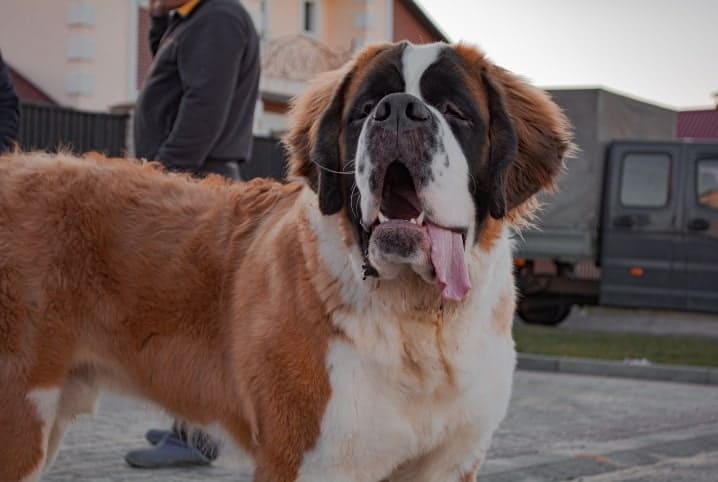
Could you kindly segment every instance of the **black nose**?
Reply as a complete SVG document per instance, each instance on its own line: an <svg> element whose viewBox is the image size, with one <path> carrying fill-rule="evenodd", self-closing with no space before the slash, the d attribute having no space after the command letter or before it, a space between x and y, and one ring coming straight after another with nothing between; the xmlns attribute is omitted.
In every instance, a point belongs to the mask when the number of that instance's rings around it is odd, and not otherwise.
<svg viewBox="0 0 718 482"><path fill-rule="evenodd" d="M430 112L424 103L419 99L411 94L403 93L394 93L386 96L381 100L374 113L373 118L375 122L384 124L392 127L397 125L399 132L410 130L419 127L428 121L431 116Z"/></svg>

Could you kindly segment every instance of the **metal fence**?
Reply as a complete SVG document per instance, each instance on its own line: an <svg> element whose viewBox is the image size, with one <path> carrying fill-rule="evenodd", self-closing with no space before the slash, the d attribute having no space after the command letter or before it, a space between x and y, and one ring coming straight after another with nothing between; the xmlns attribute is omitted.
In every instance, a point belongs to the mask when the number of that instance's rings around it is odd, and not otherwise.
<svg viewBox="0 0 718 482"><path fill-rule="evenodd" d="M127 151L127 134L129 116L125 114L86 112L63 107L23 103L21 107L21 121L18 141L23 150L33 150L56 151L63 149L78 154L90 151L101 152L109 156L124 156ZM252 160L244 165L241 170L243 179L258 177L271 177L282 180L285 176L285 153L278 140L270 137L254 137Z"/></svg>
<svg viewBox="0 0 718 482"><path fill-rule="evenodd" d="M253 142L252 160L241 167L241 174L243 179L250 179L256 177L271 177L277 179L284 179L286 174L285 168L286 164L286 158L284 150L277 139L268 137L256 137L255 135Z"/></svg>
<svg viewBox="0 0 718 482"><path fill-rule="evenodd" d="M118 114L87 112L63 107L23 103L21 107L21 118L18 139L20 146L26 150L37 150L56 151L62 149L77 153L92 151L101 152L109 156L123 156L126 151L126 136L128 116L124 114Z"/></svg>

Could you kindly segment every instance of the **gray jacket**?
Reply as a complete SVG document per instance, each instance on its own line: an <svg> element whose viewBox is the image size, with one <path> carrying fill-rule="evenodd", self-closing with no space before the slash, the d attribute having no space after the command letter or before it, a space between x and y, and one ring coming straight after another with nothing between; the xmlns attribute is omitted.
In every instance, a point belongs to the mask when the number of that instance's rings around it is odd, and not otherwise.
<svg viewBox="0 0 718 482"><path fill-rule="evenodd" d="M153 17L150 41L154 56L154 61L136 105L134 127L135 153L137 157L158 160L169 168L198 172L204 171L208 162L225 161L245 162L251 155L253 117L257 95L260 70L259 39L250 16L237 0L203 0L185 18L175 14L171 17Z"/></svg>

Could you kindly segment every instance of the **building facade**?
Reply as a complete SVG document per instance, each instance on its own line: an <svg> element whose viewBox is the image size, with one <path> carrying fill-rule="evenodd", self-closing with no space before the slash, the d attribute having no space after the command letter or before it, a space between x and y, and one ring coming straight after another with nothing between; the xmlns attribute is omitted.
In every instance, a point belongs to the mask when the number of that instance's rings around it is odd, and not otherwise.
<svg viewBox="0 0 718 482"><path fill-rule="evenodd" d="M76 109L102 111L127 108L133 104L152 61L147 40L149 21L148 0L3 0L0 22L0 48L7 63L18 76L43 92L49 102ZM308 80L320 72L336 68L350 58L353 52L370 43L408 39L416 43L448 39L413 0L241 0L253 18L261 38L263 74L260 85L261 97L258 103L255 130L259 135L273 135L286 129L286 114L289 99L303 91Z"/></svg>

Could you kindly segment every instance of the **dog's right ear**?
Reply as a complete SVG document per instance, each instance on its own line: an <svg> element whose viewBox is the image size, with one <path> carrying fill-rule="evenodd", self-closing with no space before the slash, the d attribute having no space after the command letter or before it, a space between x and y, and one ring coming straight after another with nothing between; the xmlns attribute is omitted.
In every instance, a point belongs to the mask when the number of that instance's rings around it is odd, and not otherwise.
<svg viewBox="0 0 718 482"><path fill-rule="evenodd" d="M569 122L562 110L547 93L531 85L502 68L489 64L482 73L482 79L489 99L491 150L490 161L494 169L495 185L492 191L493 201L490 211L494 218L499 219L529 200L542 189L551 189L557 176L563 167L565 157L572 151L571 130Z"/></svg>
<svg viewBox="0 0 718 482"><path fill-rule="evenodd" d="M283 137L283 142L289 154L289 177L304 177L311 187L318 195L320 211L324 214L334 214L342 208L344 202L342 188L342 172L344 168L341 158L340 141L342 130L342 118L345 101L345 94L352 77L353 65L351 62L338 70L324 74L312 83L308 92L296 100L291 110L290 131Z"/></svg>

